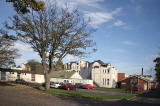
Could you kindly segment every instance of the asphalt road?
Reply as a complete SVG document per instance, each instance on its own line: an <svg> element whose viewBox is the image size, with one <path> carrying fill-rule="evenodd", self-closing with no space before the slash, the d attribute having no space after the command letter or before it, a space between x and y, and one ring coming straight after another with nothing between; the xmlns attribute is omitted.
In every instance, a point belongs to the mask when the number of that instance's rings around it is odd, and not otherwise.
<svg viewBox="0 0 160 106"><path fill-rule="evenodd" d="M51 95L44 94L32 88L24 86L18 85L8 85L0 84L0 106L160 106L160 104L148 103L143 103L134 101L122 100L115 101L109 100L104 101L100 100L87 99L79 98L66 97Z"/></svg>

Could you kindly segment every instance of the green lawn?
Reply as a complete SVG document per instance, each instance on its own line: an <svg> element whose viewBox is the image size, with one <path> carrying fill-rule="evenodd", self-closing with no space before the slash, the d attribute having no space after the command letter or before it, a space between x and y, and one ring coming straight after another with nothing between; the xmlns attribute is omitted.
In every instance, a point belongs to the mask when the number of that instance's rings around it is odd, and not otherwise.
<svg viewBox="0 0 160 106"><path fill-rule="evenodd" d="M125 92L125 90L124 89L116 88L109 88L99 87L95 87L96 90L100 90L113 92Z"/></svg>
<svg viewBox="0 0 160 106"><path fill-rule="evenodd" d="M91 93L76 91L71 90L69 91L61 89L54 89L52 88L48 91L47 92L47 93L55 95L65 96L76 97L81 98L85 98L100 99L128 99L134 97L134 95L128 94L121 96L112 95L100 94ZM42 91L45 92L46 92L46 91Z"/></svg>

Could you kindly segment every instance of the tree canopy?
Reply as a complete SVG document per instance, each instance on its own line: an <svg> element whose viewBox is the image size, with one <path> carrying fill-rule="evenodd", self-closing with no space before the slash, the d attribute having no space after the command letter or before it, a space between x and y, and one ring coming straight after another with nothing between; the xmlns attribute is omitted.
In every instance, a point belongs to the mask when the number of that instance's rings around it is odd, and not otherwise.
<svg viewBox="0 0 160 106"><path fill-rule="evenodd" d="M53 64L57 64L57 62L60 62L68 54L76 56L77 56L83 55L90 52L86 48L93 47L95 43L91 40L90 39L90 35L93 31L91 27L88 26L88 20L83 19L77 10L73 11L69 11L68 7L64 8L59 8L55 5L50 5L42 10L36 11L29 11L31 12L25 14L21 13L18 14L12 17L12 24L5 23L5 27L7 31L8 30L15 32L13 34L21 41L31 45L34 51L38 53L42 60L42 64L45 76L46 82L46 89L49 89L49 75L53 69ZM47 65L48 63L49 67L47 69Z"/></svg>
<svg viewBox="0 0 160 106"><path fill-rule="evenodd" d="M27 70L28 71L32 71L36 73L42 73L40 74L44 73L44 71L41 63L33 59L29 60L28 61L25 65Z"/></svg>
<svg viewBox="0 0 160 106"><path fill-rule="evenodd" d="M43 1L31 0L6 0L6 2L10 2L13 3L13 6L16 12L19 13L25 14L26 13L31 11L31 9L36 11L41 10L45 9L44 8L44 4L45 5Z"/></svg>
<svg viewBox="0 0 160 106"><path fill-rule="evenodd" d="M21 55L18 54L18 50L14 48L14 41L16 40L15 37L6 35L6 32L5 32L1 30L0 29L1 34L2 34L4 35L0 35L0 67L9 67L13 65L15 65L15 63L14 59L19 56Z"/></svg>
<svg viewBox="0 0 160 106"><path fill-rule="evenodd" d="M156 77L157 82L160 84L160 57L158 57L154 60L155 64Z"/></svg>

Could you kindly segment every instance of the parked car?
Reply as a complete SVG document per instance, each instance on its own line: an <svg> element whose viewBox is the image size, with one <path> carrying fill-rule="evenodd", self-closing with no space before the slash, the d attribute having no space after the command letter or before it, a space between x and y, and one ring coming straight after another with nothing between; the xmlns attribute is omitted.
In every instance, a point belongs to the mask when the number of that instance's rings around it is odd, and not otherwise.
<svg viewBox="0 0 160 106"><path fill-rule="evenodd" d="M28 82L24 81L26 80L20 79L16 79L15 81L16 83L21 84L28 85Z"/></svg>
<svg viewBox="0 0 160 106"><path fill-rule="evenodd" d="M84 89L93 89L95 87L89 84L86 84L81 87Z"/></svg>
<svg viewBox="0 0 160 106"><path fill-rule="evenodd" d="M63 89L70 90L76 90L77 86L72 84L73 83L65 83L67 84L63 84L62 87Z"/></svg>
<svg viewBox="0 0 160 106"><path fill-rule="evenodd" d="M57 88L59 88L61 86L59 82L50 82L50 87Z"/></svg>
<svg viewBox="0 0 160 106"><path fill-rule="evenodd" d="M81 87L85 84L81 83L76 83L75 86L76 84L77 88L83 88Z"/></svg>

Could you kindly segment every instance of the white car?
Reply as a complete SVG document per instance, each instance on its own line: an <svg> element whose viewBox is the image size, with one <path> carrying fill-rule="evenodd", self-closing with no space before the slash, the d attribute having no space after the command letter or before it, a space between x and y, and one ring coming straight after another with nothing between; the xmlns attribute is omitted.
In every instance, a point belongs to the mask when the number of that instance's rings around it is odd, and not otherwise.
<svg viewBox="0 0 160 106"><path fill-rule="evenodd" d="M55 88L59 88L61 86L59 82L50 82L50 87Z"/></svg>

